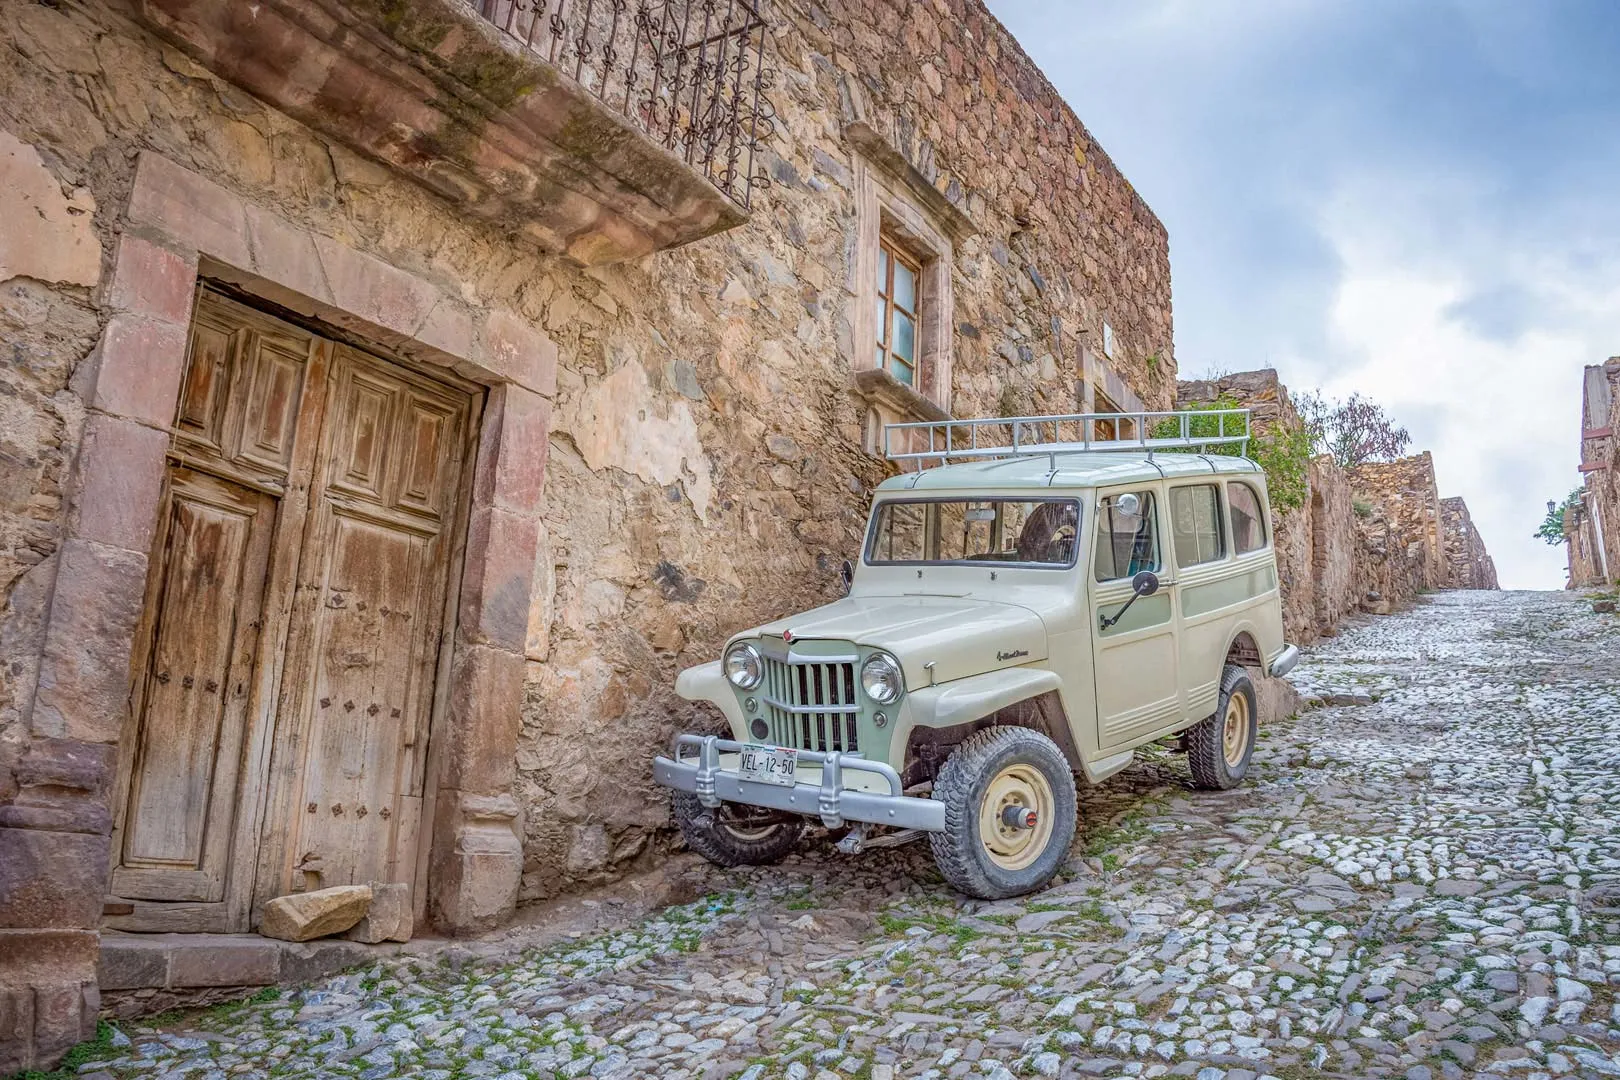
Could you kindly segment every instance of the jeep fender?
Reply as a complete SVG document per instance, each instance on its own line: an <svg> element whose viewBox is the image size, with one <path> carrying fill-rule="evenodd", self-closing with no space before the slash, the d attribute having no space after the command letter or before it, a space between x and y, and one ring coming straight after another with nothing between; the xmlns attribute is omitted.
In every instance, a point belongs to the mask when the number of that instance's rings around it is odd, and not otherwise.
<svg viewBox="0 0 1620 1080"><path fill-rule="evenodd" d="M721 662L717 660L685 669L677 677L675 686L676 694L689 701L710 703L719 709L735 734L741 739L747 738L744 718L733 688L725 676Z"/></svg>
<svg viewBox="0 0 1620 1080"><path fill-rule="evenodd" d="M894 734L903 747L912 727L950 727L978 720L1003 708L1060 688L1062 679L1054 672L1046 669L1021 667L1003 669L913 691L909 696L909 727Z"/></svg>

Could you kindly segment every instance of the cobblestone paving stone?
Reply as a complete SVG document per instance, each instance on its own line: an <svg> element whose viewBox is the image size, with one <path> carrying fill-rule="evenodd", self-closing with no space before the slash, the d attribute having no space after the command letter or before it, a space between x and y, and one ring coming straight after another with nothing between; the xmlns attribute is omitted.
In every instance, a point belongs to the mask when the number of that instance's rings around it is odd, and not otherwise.
<svg viewBox="0 0 1620 1080"><path fill-rule="evenodd" d="M814 849L771 869L706 873L714 894L608 935L503 959L397 959L268 1001L158 1026L125 1025L115 1057L81 1067L98 1077L465 1077L944 1078L1190 1076L1202 1080L1255 1080L1260 1077L1553 1078L1620 1075L1620 623L1565 594L1444 594L1407 613L1361 623L1308 654L1294 681L1319 706L1265 731L1249 783L1231 794L1192 792L1183 759L1157 750L1082 798L1083 825L1068 870L1051 890L1012 902L969 902L943 887L919 844L847 858Z"/></svg>

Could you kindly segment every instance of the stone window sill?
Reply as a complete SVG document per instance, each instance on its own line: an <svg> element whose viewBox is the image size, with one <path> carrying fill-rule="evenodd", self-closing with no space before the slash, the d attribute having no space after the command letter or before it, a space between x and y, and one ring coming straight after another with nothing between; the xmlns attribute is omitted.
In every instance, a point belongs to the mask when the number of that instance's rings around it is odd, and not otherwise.
<svg viewBox="0 0 1620 1080"><path fill-rule="evenodd" d="M856 393L870 405L880 406L899 414L907 420L924 421L943 421L951 418L949 413L932 400L911 387L901 382L886 370L870 368L854 372L853 380Z"/></svg>

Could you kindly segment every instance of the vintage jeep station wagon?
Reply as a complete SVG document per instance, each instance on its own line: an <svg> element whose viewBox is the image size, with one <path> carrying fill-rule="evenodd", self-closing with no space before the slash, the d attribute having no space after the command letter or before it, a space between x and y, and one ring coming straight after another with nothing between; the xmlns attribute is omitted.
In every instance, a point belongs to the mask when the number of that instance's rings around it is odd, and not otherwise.
<svg viewBox="0 0 1620 1080"><path fill-rule="evenodd" d="M890 425L883 436L889 458L915 468L879 486L857 568L846 567L846 598L733 636L719 660L683 671L676 686L682 697L718 706L732 735L678 735L670 756L655 759L654 777L674 790L674 814L691 848L721 865L769 862L793 848L810 818L837 834L846 853L926 835L948 883L973 897L1002 898L1043 887L1063 864L1076 830L1076 777L1094 785L1127 765L1142 745L1177 735L1197 787L1230 789L1247 773L1256 736L1257 699L1250 672L1284 675L1299 652L1284 642L1265 473L1245 455L1250 431L1247 410L1186 413L1100 414Z"/></svg>

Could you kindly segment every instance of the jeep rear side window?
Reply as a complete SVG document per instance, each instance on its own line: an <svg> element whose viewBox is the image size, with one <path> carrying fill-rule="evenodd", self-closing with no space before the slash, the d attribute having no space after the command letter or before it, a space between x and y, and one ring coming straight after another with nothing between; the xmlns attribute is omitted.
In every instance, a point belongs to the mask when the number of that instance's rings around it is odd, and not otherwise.
<svg viewBox="0 0 1620 1080"><path fill-rule="evenodd" d="M1235 482L1228 485L1228 500L1230 505L1235 552L1240 555L1259 550L1266 546L1267 540L1264 520L1259 497L1254 488L1245 483Z"/></svg>
<svg viewBox="0 0 1620 1080"><path fill-rule="evenodd" d="M1144 570L1156 571L1160 568L1159 545L1156 528L1154 497L1151 492L1142 492L1108 496L1101 501L1097 517L1097 545L1095 563L1095 579L1100 582L1129 578ZM1137 505L1135 513L1127 513L1122 504L1133 497Z"/></svg>
<svg viewBox="0 0 1620 1080"><path fill-rule="evenodd" d="M1220 515L1219 489L1215 484L1172 488L1169 494L1170 511L1176 560L1179 567L1190 567L1221 560L1225 554L1225 544Z"/></svg>
<svg viewBox="0 0 1620 1080"><path fill-rule="evenodd" d="M1079 533L1079 505L1075 500L934 499L926 500L888 500L877 505L867 553L868 564L1018 564L1047 568L1066 568L1074 564Z"/></svg>

